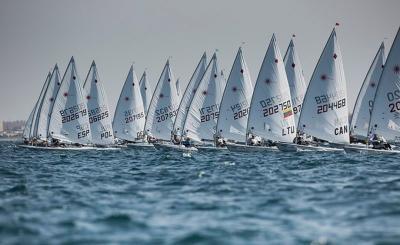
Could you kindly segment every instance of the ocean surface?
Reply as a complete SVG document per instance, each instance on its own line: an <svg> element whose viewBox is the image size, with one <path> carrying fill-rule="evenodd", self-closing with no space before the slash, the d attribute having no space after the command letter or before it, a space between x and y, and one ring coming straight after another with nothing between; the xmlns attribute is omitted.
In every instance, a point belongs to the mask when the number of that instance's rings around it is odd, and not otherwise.
<svg viewBox="0 0 400 245"><path fill-rule="evenodd" d="M68 152L32 150L18 147L16 142L0 142L0 244L7 244L322 244L400 244L400 156L383 156L347 155L343 153L288 153L272 152L247 154L226 152L202 154L198 153L186 156L179 152L124 150L116 151L92 151Z"/></svg>

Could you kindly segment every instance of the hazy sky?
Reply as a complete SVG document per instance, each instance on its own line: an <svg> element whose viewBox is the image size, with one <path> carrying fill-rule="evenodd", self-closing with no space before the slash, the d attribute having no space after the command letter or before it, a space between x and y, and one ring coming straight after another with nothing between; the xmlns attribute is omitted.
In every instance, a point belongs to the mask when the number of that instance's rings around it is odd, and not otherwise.
<svg viewBox="0 0 400 245"><path fill-rule="evenodd" d="M284 55L292 33L296 33L296 43L307 81L311 75L325 43L335 23L339 21L338 36L344 61L350 104L353 105L359 89L371 62L382 40L386 38L387 52L400 25L400 1L358 0L324 1L320 0L266 1L203 0L199 1L184 0L180 1L168 0L119 1L115 0L66 0L62 1L46 0L0 0L0 120L26 119L38 96L46 75L55 63L59 64L62 75L71 56L74 55L82 85L93 59L96 61L101 79L107 92L111 111L113 112L131 63L135 61L135 68L139 77L146 67L153 89L168 57L172 55L171 64L176 78L180 77L182 83L186 84L203 52L207 51L209 59L214 50L218 48L220 65L228 74L238 48L244 42L243 51L251 73L252 81L256 79L263 57L272 34L276 33L281 51Z"/></svg>

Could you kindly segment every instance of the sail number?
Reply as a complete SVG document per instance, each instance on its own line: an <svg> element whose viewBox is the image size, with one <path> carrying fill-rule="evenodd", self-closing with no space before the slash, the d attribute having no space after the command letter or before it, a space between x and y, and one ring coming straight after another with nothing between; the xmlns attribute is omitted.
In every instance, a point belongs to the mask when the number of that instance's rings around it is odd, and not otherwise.
<svg viewBox="0 0 400 245"><path fill-rule="evenodd" d="M400 90L397 89L392 92L388 92L387 94L387 98L389 102L393 102L388 105L390 109L390 112L395 112L400 111ZM396 100L398 101L395 101Z"/></svg>
<svg viewBox="0 0 400 245"><path fill-rule="evenodd" d="M400 98L400 90L395 90L392 92L388 92L387 94L387 98L389 102L396 100L399 100Z"/></svg>
<svg viewBox="0 0 400 245"><path fill-rule="evenodd" d="M108 111L104 111L106 112L103 112L97 115L89 117L89 122L92 123L99 121L108 117L109 117L109 115Z"/></svg>
<svg viewBox="0 0 400 245"><path fill-rule="evenodd" d="M249 112L249 108L246 108L234 113L234 120L241 119L239 118L245 117L247 116Z"/></svg>
<svg viewBox="0 0 400 245"><path fill-rule="evenodd" d="M206 122L211 120L218 119L219 115L219 112L212 112L214 113L210 113L205 115L201 115L201 122Z"/></svg>
<svg viewBox="0 0 400 245"><path fill-rule="evenodd" d="M199 111L201 115L201 122L206 122L211 120L218 119L219 115L219 111L218 113L219 108L219 104L214 104L214 105L201 108Z"/></svg>
<svg viewBox="0 0 400 245"><path fill-rule="evenodd" d="M319 114L327 112L330 110L333 110L341 108L346 106L346 99L344 98L340 100L338 100L338 101L326 104L317 106L317 114Z"/></svg>
<svg viewBox="0 0 400 245"><path fill-rule="evenodd" d="M157 122L162 122L168 119L168 118L172 118L176 116L177 114L178 109L176 109L176 110L168 112L168 113L163 114L156 117Z"/></svg>
<svg viewBox="0 0 400 245"><path fill-rule="evenodd" d="M328 103L329 102L337 100L340 98L346 97L345 96L345 92L342 90L338 90L340 91L336 91L330 94L328 94L317 96L315 98L316 104Z"/></svg>
<svg viewBox="0 0 400 245"><path fill-rule="evenodd" d="M294 114L300 113L301 111L302 104L300 104L296 106L293 106L293 110Z"/></svg>
<svg viewBox="0 0 400 245"><path fill-rule="evenodd" d="M75 113L69 114L71 115L62 116L62 123L66 123L80 118L82 115L82 117L87 115L87 113L86 109L84 109L80 111Z"/></svg>
<svg viewBox="0 0 400 245"><path fill-rule="evenodd" d="M270 107L263 109L263 113L264 117L266 117L277 113L281 110L285 110L289 108L291 108L291 104L290 100L287 100L287 101L280 103L271 107Z"/></svg>
<svg viewBox="0 0 400 245"><path fill-rule="evenodd" d="M392 103L389 104L390 112L395 112L400 111L400 101L396 101L398 102Z"/></svg>
<svg viewBox="0 0 400 245"><path fill-rule="evenodd" d="M140 113L130 115L126 117L125 118L125 123L129 123L134 121L137 120L138 120L145 117L144 112L140 112Z"/></svg>

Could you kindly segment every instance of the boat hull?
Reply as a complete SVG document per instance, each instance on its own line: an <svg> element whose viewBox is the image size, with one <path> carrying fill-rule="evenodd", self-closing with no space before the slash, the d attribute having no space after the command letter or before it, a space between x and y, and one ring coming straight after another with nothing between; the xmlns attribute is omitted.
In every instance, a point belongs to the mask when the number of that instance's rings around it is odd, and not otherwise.
<svg viewBox="0 0 400 245"><path fill-rule="evenodd" d="M187 152L194 152L198 151L197 148L193 147L186 147L182 145L177 145L166 143L154 143L154 147L158 150L167 150Z"/></svg>
<svg viewBox="0 0 400 245"><path fill-rule="evenodd" d="M351 153L368 154L400 154L400 151L398 150L389 150L379 149L367 148L364 144L364 147L351 145L349 145L344 147L344 151L347 153Z"/></svg>
<svg viewBox="0 0 400 245"><path fill-rule="evenodd" d="M78 147L54 147L48 146L50 147L43 146L25 145L19 145L19 147L31 149L40 150L50 150L67 151L76 151L93 150L97 150L101 148L92 147L90 146Z"/></svg>
<svg viewBox="0 0 400 245"><path fill-rule="evenodd" d="M330 152L343 152L343 149L341 148L337 148L321 146L307 145L300 145L293 143L277 143L278 148L280 151L289 152L301 152L305 151Z"/></svg>
<svg viewBox="0 0 400 245"><path fill-rule="evenodd" d="M223 147L207 146L196 146L196 148L197 148L199 152L212 152L227 151L228 149L227 147Z"/></svg>
<svg viewBox="0 0 400 245"><path fill-rule="evenodd" d="M127 146L128 148L141 149L153 149L155 148L153 144L145 142L139 142L137 143L128 143Z"/></svg>
<svg viewBox="0 0 400 245"><path fill-rule="evenodd" d="M259 146L255 146L236 144L228 144L227 147L229 151L234 152L260 152L273 151L277 151L278 149L277 147L273 146L274 147Z"/></svg>

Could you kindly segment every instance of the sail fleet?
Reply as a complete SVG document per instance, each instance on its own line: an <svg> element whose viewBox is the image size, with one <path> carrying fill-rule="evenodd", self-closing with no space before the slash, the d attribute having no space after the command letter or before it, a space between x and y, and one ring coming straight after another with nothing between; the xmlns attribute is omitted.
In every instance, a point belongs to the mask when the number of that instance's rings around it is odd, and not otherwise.
<svg viewBox="0 0 400 245"><path fill-rule="evenodd" d="M171 61L167 60L154 90L150 86L146 70L139 80L132 64L121 91L113 118L109 109L107 96L94 61L91 65L83 85L78 75L74 58L70 61L61 80L57 64L47 75L39 96L27 120L23 134L24 147L44 149L113 149L127 146L188 151L209 150L254 151L312 151L381 152L398 153L396 146L400 139L400 40L399 29L385 62L385 46L381 44L366 75L355 104L351 121L349 117L347 86L340 47L335 27L333 28L314 70L310 82L306 84L299 56L296 50L294 35L285 54L281 55L276 36L272 35L256 80L252 81L245 59L243 48L239 47L227 80L218 61L218 50L208 62L206 52L202 55L186 87L174 76Z"/></svg>

